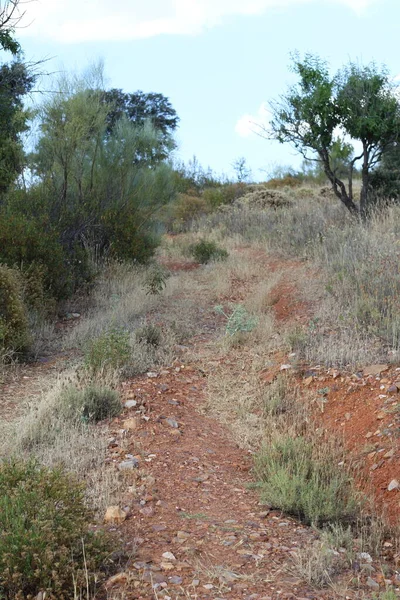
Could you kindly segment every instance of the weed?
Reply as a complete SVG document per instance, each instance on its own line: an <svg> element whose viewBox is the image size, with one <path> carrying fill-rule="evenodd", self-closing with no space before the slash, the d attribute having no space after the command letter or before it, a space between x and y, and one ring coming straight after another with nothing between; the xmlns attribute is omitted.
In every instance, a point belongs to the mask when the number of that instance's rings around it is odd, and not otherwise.
<svg viewBox="0 0 400 600"><path fill-rule="evenodd" d="M91 514L84 502L84 492L82 486L61 471L40 468L33 463L10 462L0 465L0 595L5 599L35 597L40 591L50 599L65 598L74 599L74 584L84 598L87 592L93 592L94 584L110 548L104 537L90 533Z"/></svg>
<svg viewBox="0 0 400 600"><path fill-rule="evenodd" d="M88 387L80 390L73 386L65 389L60 396L60 409L64 417L74 421L80 421L85 423L102 421L107 418L115 417L121 412L122 408L121 402L117 392L108 388L91 385Z"/></svg>
<svg viewBox="0 0 400 600"><path fill-rule="evenodd" d="M236 305L231 305L231 313L229 314L225 312L223 306L216 306L215 311L219 314L223 315L226 319L226 333L231 336L240 333L247 333L253 331L257 325L258 319L254 316L250 315L244 306L240 304Z"/></svg>
<svg viewBox="0 0 400 600"><path fill-rule="evenodd" d="M356 516L358 508L358 499L354 490L350 473L343 467L338 466L338 461L331 446L301 437L294 438L283 434L277 436L259 452L256 458L256 471L260 481L260 488L263 501L299 518L309 524L320 525L327 522L347 522Z"/></svg>
<svg viewBox="0 0 400 600"><path fill-rule="evenodd" d="M162 339L162 331L160 327L154 324L148 323L135 331L135 338L139 344L143 344L150 346L157 347L161 345Z"/></svg>
<svg viewBox="0 0 400 600"><path fill-rule="evenodd" d="M211 261L219 261L224 260L228 257L228 253L225 249L221 248L213 241L208 241L204 239L192 245L188 248L190 253L196 261L202 264L205 264Z"/></svg>
<svg viewBox="0 0 400 600"><path fill-rule="evenodd" d="M120 368L129 362L131 355L130 337L128 332L118 328L114 328L105 332L93 340L89 343L86 351L84 360L86 368L92 373L99 373Z"/></svg>
<svg viewBox="0 0 400 600"><path fill-rule="evenodd" d="M155 263L148 269L145 278L144 282L144 286L146 290L146 295L159 295L165 289L167 280L170 275L169 271L160 265Z"/></svg>

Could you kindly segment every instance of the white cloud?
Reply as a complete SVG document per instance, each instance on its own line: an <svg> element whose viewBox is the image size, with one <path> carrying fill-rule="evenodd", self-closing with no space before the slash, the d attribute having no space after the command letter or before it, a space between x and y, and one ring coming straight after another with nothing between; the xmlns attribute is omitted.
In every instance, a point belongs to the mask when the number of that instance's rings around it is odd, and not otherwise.
<svg viewBox="0 0 400 600"><path fill-rule="evenodd" d="M317 0L234 0L146 0L116 0L112 3L108 0L34 0L23 5L26 10L24 23L29 26L21 30L21 35L48 38L67 43L90 41L128 40L153 37L161 34L196 35L208 28L218 25L224 17L235 15L261 15L270 8L309 3ZM364 10L371 4L382 0L318 0L321 3L330 4L334 3L344 5L357 12Z"/></svg>
<svg viewBox="0 0 400 600"><path fill-rule="evenodd" d="M267 103L262 103L259 107L255 114L245 114L238 119L235 126L235 131L239 136L244 137L249 137L256 134L256 132L260 130L260 128L268 128L271 117L271 114L267 107Z"/></svg>

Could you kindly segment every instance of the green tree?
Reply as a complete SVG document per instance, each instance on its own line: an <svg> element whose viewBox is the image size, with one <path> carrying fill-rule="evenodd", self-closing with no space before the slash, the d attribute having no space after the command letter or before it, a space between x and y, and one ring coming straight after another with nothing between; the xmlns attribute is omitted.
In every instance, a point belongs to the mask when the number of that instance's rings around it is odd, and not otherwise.
<svg viewBox="0 0 400 600"><path fill-rule="evenodd" d="M84 263L80 251L89 245L94 246L101 253L107 249L126 259L144 261L153 253L155 246L155 215L160 208L174 197L172 169L160 158L156 160L154 149L158 147L160 133L148 120L138 126L123 113L109 132L107 127L108 105L103 101L104 91L102 68L92 68L82 77L62 77L56 92L45 99L38 113L40 135L35 152L31 156L32 169L42 197L47 198L42 207L52 226L57 228L63 248L73 257Z"/></svg>
<svg viewBox="0 0 400 600"><path fill-rule="evenodd" d="M371 171L391 145L400 138L400 107L393 85L385 68L379 69L373 64L364 67L351 63L334 77L330 76L327 63L316 56L309 54L302 60L295 54L292 67L299 80L288 92L277 101L271 103L272 116L270 137L281 142L290 142L308 160L315 160L321 165L336 195L352 214L366 217L369 210ZM359 202L355 200L353 190L353 170L358 160L361 164L362 186ZM355 141L361 145L361 152L354 157L353 150ZM337 158L347 174L347 184L344 180L343 170L338 171ZM351 141L345 144L340 140L344 136Z"/></svg>
<svg viewBox="0 0 400 600"><path fill-rule="evenodd" d="M146 127L150 122L157 134L156 142L152 147L150 154L147 148L141 149L135 157L136 162L156 162L166 159L176 145L173 139L173 135L179 123L179 118L169 99L160 93L146 93L139 91L132 93L126 93L119 89L112 89L102 93L102 98L107 106L107 133L111 134L122 117L126 117L130 122L138 127Z"/></svg>

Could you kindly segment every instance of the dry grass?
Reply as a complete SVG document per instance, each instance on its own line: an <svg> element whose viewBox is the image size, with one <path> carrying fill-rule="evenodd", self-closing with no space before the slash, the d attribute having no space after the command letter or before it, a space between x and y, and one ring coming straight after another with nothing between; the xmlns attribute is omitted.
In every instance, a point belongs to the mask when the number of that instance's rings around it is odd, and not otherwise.
<svg viewBox="0 0 400 600"><path fill-rule="evenodd" d="M340 203L329 195L318 195L315 188L304 187L294 190L285 190L278 192L291 201L291 205L278 208L265 207L244 203L229 207L206 217L195 224L196 235L204 228L218 240L235 238L235 243L263 244L267 251L285 257L303 258L316 267L312 290L306 290L305 296L319 302L319 308L309 329L305 328L298 350L306 361L332 365L358 365L376 361L397 360L400 354L400 276L399 268L400 250L397 240L400 229L400 207L392 207L374 217L365 225L350 218Z"/></svg>
<svg viewBox="0 0 400 600"><path fill-rule="evenodd" d="M71 472L87 484L87 495L90 502L101 513L111 501L118 496L120 486L118 473L113 469L106 468L104 461L106 454L108 434L106 428L64 418L61 401L63 393L72 385L80 385L75 371L70 371L51 381L46 380L46 388L39 399L28 405L24 414L17 422L2 426L0 454L4 458L14 456L19 458L34 459L46 467L62 467Z"/></svg>

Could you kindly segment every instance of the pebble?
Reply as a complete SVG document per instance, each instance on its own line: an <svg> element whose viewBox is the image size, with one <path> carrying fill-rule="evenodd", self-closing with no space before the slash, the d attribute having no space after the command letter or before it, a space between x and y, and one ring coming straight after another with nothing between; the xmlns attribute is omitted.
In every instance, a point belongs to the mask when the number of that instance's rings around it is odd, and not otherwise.
<svg viewBox="0 0 400 600"><path fill-rule="evenodd" d="M164 552L161 556L167 560L174 561L176 561L176 558L173 553L169 552Z"/></svg>
<svg viewBox="0 0 400 600"><path fill-rule="evenodd" d="M380 587L378 583L370 577L369 576L366 582L366 585L372 589L379 590L379 586Z"/></svg>
<svg viewBox="0 0 400 600"><path fill-rule="evenodd" d="M129 409L137 406L137 401L133 400L129 400L127 401L126 401L124 406Z"/></svg>
<svg viewBox="0 0 400 600"><path fill-rule="evenodd" d="M171 427L177 429L179 426L176 420L171 418L167 418L166 421Z"/></svg>
<svg viewBox="0 0 400 600"><path fill-rule="evenodd" d="M134 470L134 469L139 467L139 462L136 458L132 458L132 459L121 462L118 466L119 470Z"/></svg>
<svg viewBox="0 0 400 600"><path fill-rule="evenodd" d="M400 489L400 484L398 480L394 479L389 483L388 487L388 491L392 491L398 489Z"/></svg>

